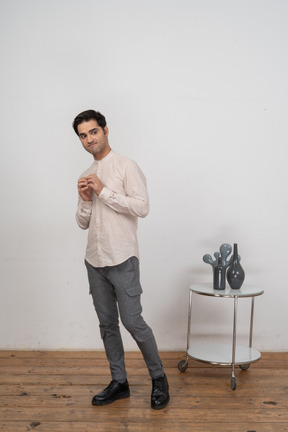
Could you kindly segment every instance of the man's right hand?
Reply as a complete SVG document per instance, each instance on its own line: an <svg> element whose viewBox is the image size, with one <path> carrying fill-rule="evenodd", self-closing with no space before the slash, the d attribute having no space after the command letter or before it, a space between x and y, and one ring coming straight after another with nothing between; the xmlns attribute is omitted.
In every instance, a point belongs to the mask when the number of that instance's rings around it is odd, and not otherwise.
<svg viewBox="0 0 288 432"><path fill-rule="evenodd" d="M85 201L89 201L91 200L92 188L88 186L87 181L87 177L83 177L78 180L78 192L81 198Z"/></svg>

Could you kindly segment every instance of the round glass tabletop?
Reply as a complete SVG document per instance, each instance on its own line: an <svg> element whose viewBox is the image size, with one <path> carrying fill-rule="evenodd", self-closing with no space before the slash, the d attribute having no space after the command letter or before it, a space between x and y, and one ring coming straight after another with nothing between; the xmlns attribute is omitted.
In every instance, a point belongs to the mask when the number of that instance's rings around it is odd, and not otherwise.
<svg viewBox="0 0 288 432"><path fill-rule="evenodd" d="M194 284L190 286L190 290L198 294L203 295L218 297L231 297L229 298L238 297L253 297L261 295L264 293L264 290L260 288L253 285L245 284L244 283L240 289L231 289L227 283L225 290L213 290L213 282L204 283Z"/></svg>

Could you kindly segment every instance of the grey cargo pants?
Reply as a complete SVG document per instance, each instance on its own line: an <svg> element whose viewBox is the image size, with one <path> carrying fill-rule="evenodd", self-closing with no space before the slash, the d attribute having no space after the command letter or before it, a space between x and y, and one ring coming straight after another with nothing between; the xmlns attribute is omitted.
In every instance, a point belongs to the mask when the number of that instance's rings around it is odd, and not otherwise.
<svg viewBox="0 0 288 432"><path fill-rule="evenodd" d="M127 379L124 358L124 349L119 327L119 313L123 325L130 333L136 342L142 354L148 368L151 378L154 379L164 375L164 371L154 336L151 328L147 325L142 316L142 309L140 298L142 291L139 278L139 262L136 257L132 257L121 264L114 266L99 268L95 268L86 261L85 264L87 268L89 283L95 309L99 320L100 332L103 341L113 380L120 381Z"/></svg>

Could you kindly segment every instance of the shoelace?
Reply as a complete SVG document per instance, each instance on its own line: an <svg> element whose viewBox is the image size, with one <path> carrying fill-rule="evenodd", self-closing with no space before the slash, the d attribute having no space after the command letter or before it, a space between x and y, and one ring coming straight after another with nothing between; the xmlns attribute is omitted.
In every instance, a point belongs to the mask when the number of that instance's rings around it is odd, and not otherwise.
<svg viewBox="0 0 288 432"><path fill-rule="evenodd" d="M115 381L111 381L109 385L107 386L105 390L110 390L112 388L113 384Z"/></svg>
<svg viewBox="0 0 288 432"><path fill-rule="evenodd" d="M158 380L154 380L153 383L153 391L158 390L162 391L162 381Z"/></svg>

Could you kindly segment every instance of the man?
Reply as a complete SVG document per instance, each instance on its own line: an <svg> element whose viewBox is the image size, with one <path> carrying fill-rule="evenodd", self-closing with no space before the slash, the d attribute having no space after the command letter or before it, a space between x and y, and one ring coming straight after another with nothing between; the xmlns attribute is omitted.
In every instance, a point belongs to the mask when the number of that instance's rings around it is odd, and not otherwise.
<svg viewBox="0 0 288 432"><path fill-rule="evenodd" d="M135 340L142 353L152 380L151 407L155 409L163 409L169 401L169 387L152 330L143 319L140 298L142 291L139 279L139 256L136 232L138 217L145 217L149 210L149 204L145 177L135 162L114 152L109 145L108 136L109 132L104 115L93 110L81 112L74 120L73 127L85 150L93 155L95 161L81 176L78 182L79 199L76 217L78 225L83 229L89 229L85 263L87 268L90 290L100 326L100 331L113 380L105 389L93 397L92 404L97 406L111 403L118 399L129 397L130 393L124 361L124 351L119 326L119 312L122 323Z"/></svg>

